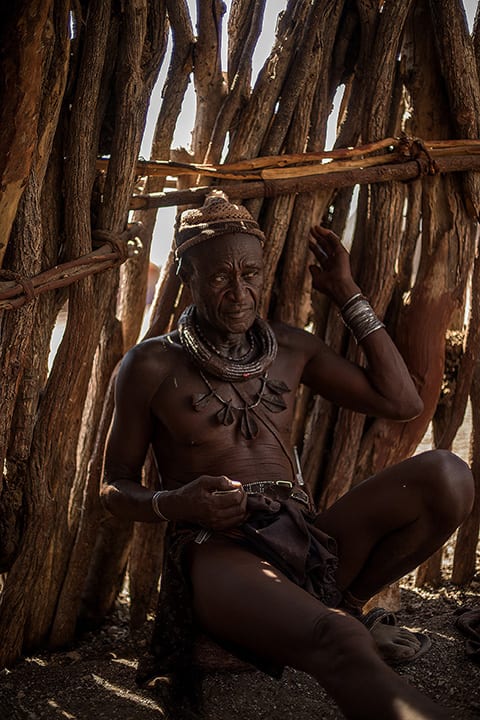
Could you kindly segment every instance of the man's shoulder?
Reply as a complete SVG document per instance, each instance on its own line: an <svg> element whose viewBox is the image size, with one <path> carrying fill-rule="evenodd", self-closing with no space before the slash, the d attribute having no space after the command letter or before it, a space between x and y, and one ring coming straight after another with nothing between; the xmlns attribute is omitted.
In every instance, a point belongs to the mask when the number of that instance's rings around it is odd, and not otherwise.
<svg viewBox="0 0 480 720"><path fill-rule="evenodd" d="M309 351L318 344L319 339L310 332L306 330L279 321L275 321L270 323L280 347L284 346L289 349L295 349Z"/></svg>
<svg viewBox="0 0 480 720"><path fill-rule="evenodd" d="M166 372L183 354L182 348L178 339L178 334L176 331L165 335L149 338L140 342L131 348L125 355L122 361L122 368L124 372L133 373L145 373L151 368L157 372L163 368Z"/></svg>

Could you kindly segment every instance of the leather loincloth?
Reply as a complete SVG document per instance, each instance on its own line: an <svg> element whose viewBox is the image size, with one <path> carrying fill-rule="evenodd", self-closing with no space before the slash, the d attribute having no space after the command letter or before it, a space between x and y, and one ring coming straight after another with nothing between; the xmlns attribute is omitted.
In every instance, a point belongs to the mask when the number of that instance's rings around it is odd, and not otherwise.
<svg viewBox="0 0 480 720"><path fill-rule="evenodd" d="M330 607L339 607L343 596L334 582L338 563L336 541L314 526L315 514L295 499L273 499L256 493L248 496L249 519L243 524L231 532L217 533L223 537L227 537L269 562L292 581ZM155 685L165 699L165 690L172 704L193 702L197 678L193 664L193 647L197 630L193 614L192 589L186 562L186 547L198 537L199 527L172 525L167 531L161 589L149 656L140 661L136 681L143 686ZM275 677L281 677L283 668L272 664L240 648L225 644L226 649Z"/></svg>

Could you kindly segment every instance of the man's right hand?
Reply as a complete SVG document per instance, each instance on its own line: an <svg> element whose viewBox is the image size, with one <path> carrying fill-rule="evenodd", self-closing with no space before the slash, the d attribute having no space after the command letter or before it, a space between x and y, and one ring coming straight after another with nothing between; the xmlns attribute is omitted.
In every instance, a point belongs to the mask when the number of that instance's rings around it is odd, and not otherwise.
<svg viewBox="0 0 480 720"><path fill-rule="evenodd" d="M240 525L247 517L246 507L247 501L247 495L244 491L241 483L224 476L214 476L202 475L191 482L177 489L168 492L162 499L161 510L169 520L189 522L211 530L225 530Z"/></svg>

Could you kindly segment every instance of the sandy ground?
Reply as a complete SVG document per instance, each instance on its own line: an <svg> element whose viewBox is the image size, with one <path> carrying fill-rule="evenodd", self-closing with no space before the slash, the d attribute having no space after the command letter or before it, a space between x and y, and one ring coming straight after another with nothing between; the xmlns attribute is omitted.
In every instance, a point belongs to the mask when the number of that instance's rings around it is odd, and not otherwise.
<svg viewBox="0 0 480 720"><path fill-rule="evenodd" d="M70 719L77 720L156 720L165 716L151 691L137 689L134 681L136 662L146 643L145 637L132 638L129 632L127 606L122 603L102 631L90 635L67 651L50 654L44 653L25 659L10 671L3 671L0 677L0 717L4 720ZM461 606L475 604L480 607L480 582L475 582L467 593L447 584L436 591L415 588L411 576L402 583L402 610L398 617L404 626L425 631L432 639L432 649L416 662L404 667L400 672L425 693L453 710L452 717L464 720L480 719L480 667L473 664L464 653L464 640L454 627L455 611ZM306 675L287 669L281 681L274 680L258 672L216 673L206 676L204 683L204 720L336 720L343 717L320 687Z"/></svg>

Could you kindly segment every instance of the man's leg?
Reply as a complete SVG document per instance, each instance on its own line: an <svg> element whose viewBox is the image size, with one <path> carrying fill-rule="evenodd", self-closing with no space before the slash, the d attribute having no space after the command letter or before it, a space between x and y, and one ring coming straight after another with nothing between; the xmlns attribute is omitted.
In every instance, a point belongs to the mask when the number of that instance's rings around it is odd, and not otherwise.
<svg viewBox="0 0 480 720"><path fill-rule="evenodd" d="M468 515L473 503L474 489L471 471L461 459L447 451L430 451L416 456L380 472L356 486L319 517L315 524L337 540L339 557L338 585L343 590L348 590L356 597L365 602L385 586L405 575L424 561L442 545Z"/></svg>
<svg viewBox="0 0 480 720"><path fill-rule="evenodd" d="M356 486L319 517L316 524L337 540L339 552L338 584L360 607L385 586L408 573L431 555L443 544L470 512L473 501L473 480L468 466L456 456L446 451L432 451L414 457L379 473ZM415 657L420 648L420 642L414 634L401 628L378 624L371 632L383 657L390 661L405 661Z"/></svg>
<svg viewBox="0 0 480 720"><path fill-rule="evenodd" d="M404 681L382 661L370 636L361 623L345 613L327 608L315 598L294 584L268 563L233 543L211 539L207 543L193 548L191 558L191 575L193 586L195 611L200 622L214 637L245 648L268 660L302 670L313 676L335 700L347 718L351 720L437 720L451 717L448 712L440 708Z"/></svg>

